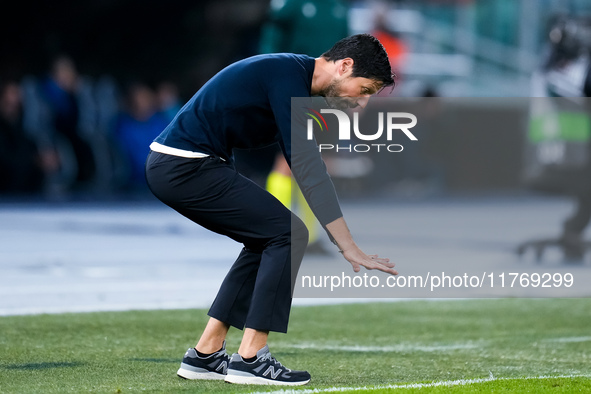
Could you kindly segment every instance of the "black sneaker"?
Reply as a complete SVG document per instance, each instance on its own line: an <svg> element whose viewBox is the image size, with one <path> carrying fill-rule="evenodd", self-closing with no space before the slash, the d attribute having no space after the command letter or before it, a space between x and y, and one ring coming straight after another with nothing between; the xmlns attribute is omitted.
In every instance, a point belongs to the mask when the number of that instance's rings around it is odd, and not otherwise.
<svg viewBox="0 0 591 394"><path fill-rule="evenodd" d="M222 380L225 378L230 358L225 349L226 343L224 340L222 349L205 358L199 357L195 349L193 348L188 349L184 356L180 367L177 372L177 375L182 378L193 380L199 379L212 380Z"/></svg>
<svg viewBox="0 0 591 394"><path fill-rule="evenodd" d="M267 345L257 352L257 359L251 363L245 362L241 356L237 353L233 354L230 361L225 381L230 383L245 384L270 385L303 385L309 382L311 377L307 371L293 371L285 367L272 356Z"/></svg>

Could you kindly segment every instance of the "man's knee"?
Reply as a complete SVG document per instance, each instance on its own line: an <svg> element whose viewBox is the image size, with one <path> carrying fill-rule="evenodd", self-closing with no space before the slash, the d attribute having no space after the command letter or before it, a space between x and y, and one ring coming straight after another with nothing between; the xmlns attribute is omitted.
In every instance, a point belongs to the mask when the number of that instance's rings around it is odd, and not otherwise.
<svg viewBox="0 0 591 394"><path fill-rule="evenodd" d="M309 232L307 228L303 222L300 218L293 214L291 216L291 222L281 229L276 232L276 234L271 241L270 244L289 244L296 245L305 247L307 245L309 237Z"/></svg>
<svg viewBox="0 0 591 394"><path fill-rule="evenodd" d="M291 227L291 240L292 248L301 248L305 249L308 243L309 237L309 232L306 226L301 219L300 219L295 215L292 214Z"/></svg>

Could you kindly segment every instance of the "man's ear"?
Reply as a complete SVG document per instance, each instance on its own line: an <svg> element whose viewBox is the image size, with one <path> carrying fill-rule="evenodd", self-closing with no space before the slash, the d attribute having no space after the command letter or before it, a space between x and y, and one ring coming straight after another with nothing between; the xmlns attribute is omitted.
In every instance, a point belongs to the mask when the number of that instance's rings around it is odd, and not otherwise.
<svg viewBox="0 0 591 394"><path fill-rule="evenodd" d="M348 76L352 73L353 69L353 66L354 62L352 58L345 58L340 60L339 59L338 72L340 76Z"/></svg>

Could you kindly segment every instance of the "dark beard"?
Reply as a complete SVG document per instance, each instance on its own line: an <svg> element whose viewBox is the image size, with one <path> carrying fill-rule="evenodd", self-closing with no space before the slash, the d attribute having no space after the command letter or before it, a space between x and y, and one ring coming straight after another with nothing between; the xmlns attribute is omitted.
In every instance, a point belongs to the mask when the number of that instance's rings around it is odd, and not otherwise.
<svg viewBox="0 0 591 394"><path fill-rule="evenodd" d="M355 107L356 104L352 105L348 98L339 97L341 93L341 81L333 81L320 95L324 97L327 104L330 108L342 110Z"/></svg>

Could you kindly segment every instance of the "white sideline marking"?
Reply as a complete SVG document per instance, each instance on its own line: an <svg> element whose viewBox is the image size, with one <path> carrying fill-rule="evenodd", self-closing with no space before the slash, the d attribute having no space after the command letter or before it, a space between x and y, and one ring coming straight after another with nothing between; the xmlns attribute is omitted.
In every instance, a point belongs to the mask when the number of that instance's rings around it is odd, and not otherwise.
<svg viewBox="0 0 591 394"><path fill-rule="evenodd" d="M415 344L404 344L389 346L361 346L357 345L353 346L341 345L325 345L310 343L304 343L302 344L277 344L276 347L303 349L326 350L340 351L357 352L407 352L411 351L434 352L454 350L481 348L483 343L471 343L442 345L436 345L432 346Z"/></svg>
<svg viewBox="0 0 591 394"><path fill-rule="evenodd" d="M547 339L544 341L553 342L559 342L563 343L576 342L584 342L591 341L591 336L583 336L579 337L569 337L553 338Z"/></svg>
<svg viewBox="0 0 591 394"><path fill-rule="evenodd" d="M249 394L311 394L320 393L343 392L367 390L397 389L420 388L438 387L443 386L447 387L472 384L484 383L492 381L513 380L532 380L545 379L562 378L591 377L591 375L565 375L549 376L517 377L513 378L507 377L495 378L491 372L488 378L472 379L464 379L449 381L440 381L429 383L422 383L402 384L398 385L394 384L368 387L334 387L323 389L310 389L298 390L290 389L267 392L252 392Z"/></svg>

